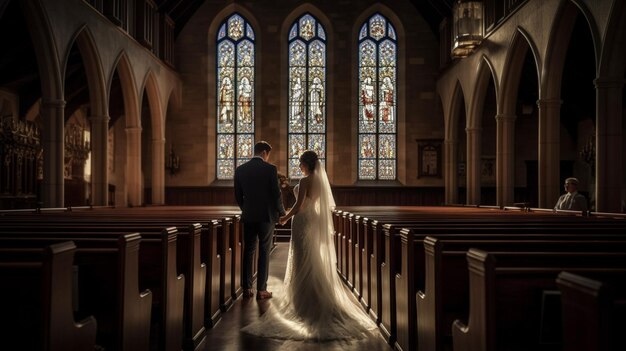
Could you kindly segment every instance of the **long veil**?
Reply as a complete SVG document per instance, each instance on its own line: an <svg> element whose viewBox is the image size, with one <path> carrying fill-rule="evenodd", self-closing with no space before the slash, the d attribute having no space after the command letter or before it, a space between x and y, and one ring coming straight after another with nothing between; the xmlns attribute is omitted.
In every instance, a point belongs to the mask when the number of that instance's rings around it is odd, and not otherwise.
<svg viewBox="0 0 626 351"><path fill-rule="evenodd" d="M337 258L332 235L334 231L332 216L332 212L336 206L329 181L326 173L320 161L317 159L313 175L313 185L319 187L319 206L320 210L319 217L319 234L318 232L320 254L323 267L331 267L332 275L338 277L335 273L337 265Z"/></svg>

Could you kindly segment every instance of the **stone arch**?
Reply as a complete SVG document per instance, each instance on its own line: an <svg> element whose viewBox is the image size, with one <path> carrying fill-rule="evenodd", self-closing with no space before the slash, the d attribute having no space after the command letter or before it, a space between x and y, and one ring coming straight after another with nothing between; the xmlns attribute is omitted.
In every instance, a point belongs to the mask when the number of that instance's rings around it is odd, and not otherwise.
<svg viewBox="0 0 626 351"><path fill-rule="evenodd" d="M112 66L112 71L109 75L109 79L107 83L107 91L110 91L115 69L118 72L122 89L124 102L125 121L126 127L138 127L142 125L138 115L139 97L137 93L137 84L134 77L134 73L128 56L125 51L121 51L118 55Z"/></svg>
<svg viewBox="0 0 626 351"><path fill-rule="evenodd" d="M161 99L160 88L153 72L152 71L148 71L145 77L141 90L142 94L146 94L149 102L151 115L151 120L153 132L151 136L154 140L164 138L163 127L163 103Z"/></svg>
<svg viewBox="0 0 626 351"><path fill-rule="evenodd" d="M141 175L140 170L137 165L141 163L141 145L136 140L141 132L141 123L139 111L139 99L137 85L134 72L128 55L125 51L121 51L114 62L108 83L108 92L112 89L114 73L116 70L120 80L124 109L124 125L126 133L125 141L126 149L120 161L126 166L123 169L124 177L118 177L118 181L123 179L123 184L116 184L121 188L118 192L121 194L115 198L118 205L127 205L136 206L141 204L141 198L140 179Z"/></svg>
<svg viewBox="0 0 626 351"><path fill-rule="evenodd" d="M559 99L561 90L561 84L563 71L563 67L567 54L567 50L569 46L572 32L576 20L578 16L583 15L589 27L594 45L594 52L596 59L596 68L599 56L598 49L599 37L595 28L595 24L590 16L585 6L578 1L570 0L562 3L556 14L552 28L548 44L543 73L541 77L541 98L554 99Z"/></svg>
<svg viewBox="0 0 626 351"><path fill-rule="evenodd" d="M29 1L20 1L29 30L36 56L40 78L42 94L41 109L42 119L45 126L42 132L42 145L44 152L44 178L42 192L43 205L47 207L64 207L64 179L63 175L64 151L63 139L64 110L65 106L63 91L63 80L61 72L61 66L50 23L40 1L31 0Z"/></svg>
<svg viewBox="0 0 626 351"><path fill-rule="evenodd" d="M527 51L530 49L533 55L536 67L537 77L540 77L541 67L541 61L539 58L537 47L532 40L531 35L519 26L513 37L505 60L501 86L502 90L498 100L499 114L514 115L517 96L522 69Z"/></svg>
<svg viewBox="0 0 626 351"><path fill-rule="evenodd" d="M571 49L576 39L571 36L581 24L585 23L591 37L594 55L593 70L593 78L597 71L598 37L595 24L586 7L578 1L564 1L558 8L550 34L544 66L540 81L539 112L539 143L538 172L539 195L538 202L540 207L552 207L562 188L562 179L569 176L582 176L573 174L561 174L561 152L564 148L561 138L561 132L563 120L561 116L571 116L565 113L571 101L563 101L563 89L568 89L568 85L562 85L568 58L572 56ZM584 183L588 177L580 178Z"/></svg>
<svg viewBox="0 0 626 351"><path fill-rule="evenodd" d="M489 80L492 79L494 83L496 94L496 102L498 99L498 81L496 78L496 74L493 65L487 56L483 55L480 61L476 78L476 82L473 90L473 94L470 105L470 112L468 115L467 128L480 128L481 122L481 118L483 114L484 102L487 92L487 88L489 84Z"/></svg>
<svg viewBox="0 0 626 351"><path fill-rule="evenodd" d="M622 80L625 74L626 66L623 62L626 62L626 51L622 49L626 46L626 3L622 1L615 1L613 8L610 14L606 31L604 37L604 44L601 49L599 57L598 77L605 78L614 77Z"/></svg>
<svg viewBox="0 0 626 351"><path fill-rule="evenodd" d="M511 41L505 62L501 85L501 92L498 102L496 154L496 176L497 206L507 206L513 204L514 200L515 178L515 131L516 107L522 72L528 50L532 53L535 65L537 81L539 81L541 66L537 48L529 34L522 28L518 27ZM540 87L537 87L540 95Z"/></svg>
<svg viewBox="0 0 626 351"><path fill-rule="evenodd" d="M28 24L30 34L37 57L38 67L41 78L42 97L44 101L48 100L63 101L63 81L61 71L61 67L50 24L39 1L21 1L25 18Z"/></svg>
<svg viewBox="0 0 626 351"><path fill-rule="evenodd" d="M497 82L492 64L486 56L482 56L479 65L472 97L468 107L470 111L468 115L466 128L467 134L467 164L466 168L467 190L467 204L472 204L477 205L481 204L482 172L482 152L484 134L483 133L484 105L487 98L489 84L492 80L495 90L495 98L497 102L498 88Z"/></svg>
<svg viewBox="0 0 626 351"><path fill-rule="evenodd" d="M457 80L452 95L448 109L448 113L446 126L445 135L446 140L451 140L455 138L457 132L458 124L458 115L461 111L461 108L467 110L466 105L460 102L465 100L465 93L463 88L461 82Z"/></svg>
<svg viewBox="0 0 626 351"><path fill-rule="evenodd" d="M446 117L444 151L444 161L445 165L444 169L445 195L445 202L451 204L458 203L458 156L458 139L457 141L459 115L462 111L466 111L465 95L461 83L457 79L448 110L448 114Z"/></svg>
<svg viewBox="0 0 626 351"><path fill-rule="evenodd" d="M69 42L68 49L64 56L63 64L62 75L65 76L67 65L69 58L70 52L74 42L78 45L78 48L84 63L89 90L91 110L91 115L104 116L108 115L107 100L107 94L105 90L105 80L100 57L95 40L89 28L83 24L75 33Z"/></svg>
<svg viewBox="0 0 626 351"><path fill-rule="evenodd" d="M151 204L164 204L164 190L165 144L164 127L163 104L161 100L160 90L156 79L153 72L149 70L144 80L142 92L146 95L150 108L151 132L150 139L147 141L151 143L151 158L150 162L151 168Z"/></svg>
<svg viewBox="0 0 626 351"><path fill-rule="evenodd" d="M624 85L626 70L626 51L622 48L626 47L626 3L622 1L615 1L610 13L599 60L598 77L595 82L597 99L596 108L596 211L609 212L623 212L626 201L625 173L626 165L624 159L626 152L626 144L624 140L626 120L624 116Z"/></svg>

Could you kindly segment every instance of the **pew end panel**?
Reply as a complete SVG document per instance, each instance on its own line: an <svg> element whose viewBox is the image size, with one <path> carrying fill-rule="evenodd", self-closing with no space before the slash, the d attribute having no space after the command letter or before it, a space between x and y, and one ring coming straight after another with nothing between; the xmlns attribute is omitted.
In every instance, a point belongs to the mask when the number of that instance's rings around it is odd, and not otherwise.
<svg viewBox="0 0 626 351"><path fill-rule="evenodd" d="M77 323L74 319L72 301L74 297L72 288L73 272L72 268L76 247L72 241L56 243L47 247L0 249L0 277L3 287L0 291L0 346L8 348L18 345L25 349L44 349L54 351L66 350L69 346L75 350L91 350L95 349L97 322L93 316L88 316Z"/></svg>
<svg viewBox="0 0 626 351"><path fill-rule="evenodd" d="M615 269L610 271L600 272L587 272L582 275L564 271L559 274L556 281L561 292L561 298L563 329L563 351L596 350L600 351L619 350L626 349L626 338L622 332L626 327L626 280L626 269Z"/></svg>

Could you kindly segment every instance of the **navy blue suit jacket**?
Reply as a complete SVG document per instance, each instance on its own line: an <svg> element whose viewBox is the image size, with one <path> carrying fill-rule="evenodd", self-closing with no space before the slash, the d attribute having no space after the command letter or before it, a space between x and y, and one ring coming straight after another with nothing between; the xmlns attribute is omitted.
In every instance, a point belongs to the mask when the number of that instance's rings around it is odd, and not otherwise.
<svg viewBox="0 0 626 351"><path fill-rule="evenodd" d="M234 180L236 200L242 212L242 222L264 222L277 223L280 216L285 214L280 190L278 181L277 168L273 165L268 163L257 157L252 159L236 168Z"/></svg>

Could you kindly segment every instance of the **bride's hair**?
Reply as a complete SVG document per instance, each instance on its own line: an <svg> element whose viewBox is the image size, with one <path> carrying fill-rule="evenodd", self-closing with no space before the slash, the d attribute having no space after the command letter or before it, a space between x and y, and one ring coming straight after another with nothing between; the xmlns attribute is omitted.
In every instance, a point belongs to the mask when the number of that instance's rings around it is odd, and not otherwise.
<svg viewBox="0 0 626 351"><path fill-rule="evenodd" d="M311 173L314 171L316 162L318 161L318 156L315 152L311 150L306 150L308 151L303 152L299 159L301 163L303 163Z"/></svg>

